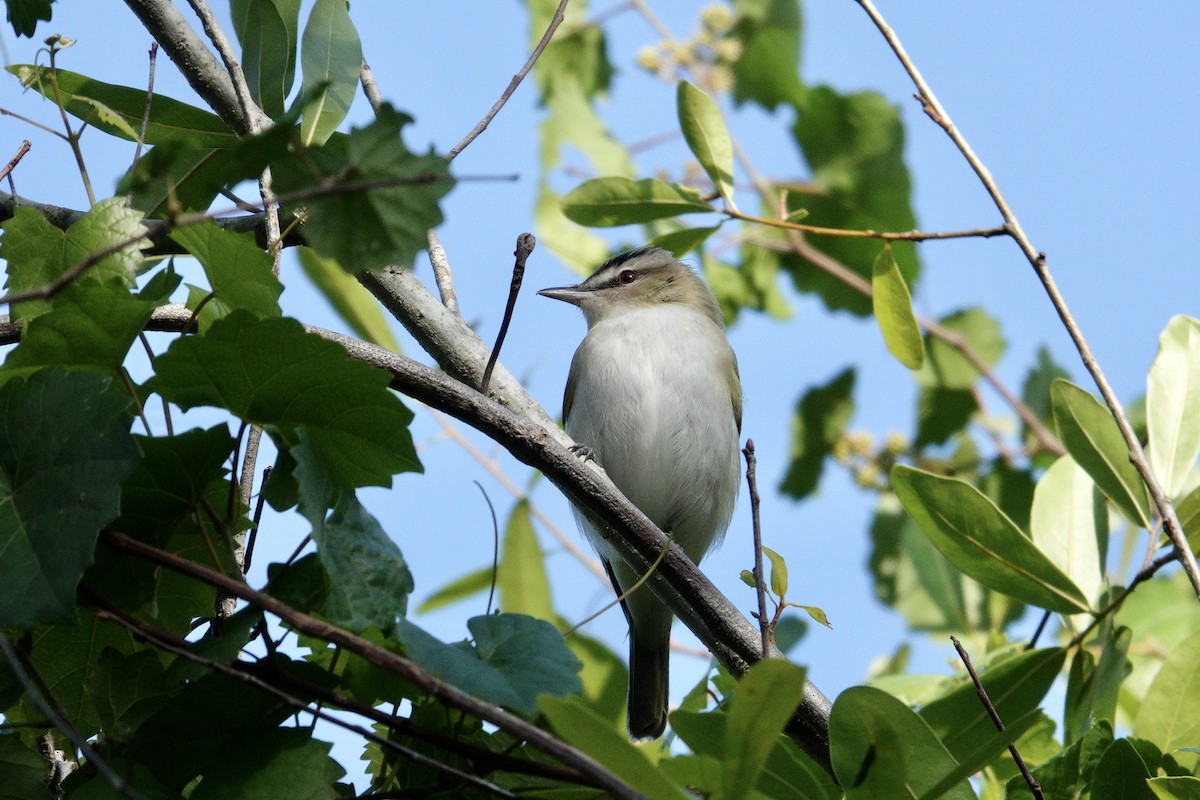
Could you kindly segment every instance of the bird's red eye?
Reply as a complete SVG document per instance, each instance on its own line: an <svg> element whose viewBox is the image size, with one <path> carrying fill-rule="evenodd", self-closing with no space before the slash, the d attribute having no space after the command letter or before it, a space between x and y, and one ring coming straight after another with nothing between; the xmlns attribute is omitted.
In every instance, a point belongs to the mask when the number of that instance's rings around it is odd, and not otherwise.
<svg viewBox="0 0 1200 800"><path fill-rule="evenodd" d="M628 285L634 282L637 278L637 273L632 270L624 270L618 274L618 282L623 285Z"/></svg>

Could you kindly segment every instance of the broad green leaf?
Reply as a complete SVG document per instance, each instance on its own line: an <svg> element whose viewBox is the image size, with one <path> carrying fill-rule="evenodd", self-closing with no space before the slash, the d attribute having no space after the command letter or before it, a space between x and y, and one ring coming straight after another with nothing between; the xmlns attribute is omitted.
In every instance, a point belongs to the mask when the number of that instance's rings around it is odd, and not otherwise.
<svg viewBox="0 0 1200 800"><path fill-rule="evenodd" d="M265 425L280 443L289 447L297 442L297 429L303 426L337 486L347 488L369 485L390 485L394 473L421 470L408 428L413 415L388 388L389 374L350 359L340 346L304 331L298 322L288 319L257 319L242 310L214 323L203 335L179 338L156 361L157 373L146 386L184 409L206 405L224 408L241 419Z"/></svg>
<svg viewBox="0 0 1200 800"><path fill-rule="evenodd" d="M1150 502L1143 482L1129 459L1128 449L1109 410L1086 391L1060 378L1054 382L1051 392L1054 415L1060 437L1067 450L1107 497L1132 521L1146 528L1150 527Z"/></svg>
<svg viewBox="0 0 1200 800"><path fill-rule="evenodd" d="M647 246L658 247L670 251L677 259L698 248L714 233L718 230L719 226L710 227L687 227L654 237L646 242Z"/></svg>
<svg viewBox="0 0 1200 800"><path fill-rule="evenodd" d="M435 154L419 155L410 152L402 142L401 129L412 119L384 105L369 126L352 130L348 135L335 135L323 147L309 149L307 153L275 168L276 188L281 193L317 191L318 195L301 203L308 208L303 234L310 245L323 256L334 259L351 274L390 265L410 267L416 254L427 246L427 231L443 222L438 203L453 186L446 160Z"/></svg>
<svg viewBox="0 0 1200 800"><path fill-rule="evenodd" d="M1103 567L1108 535L1108 517L1106 505L1090 477L1069 455L1063 455L1047 470L1035 488L1031 516L1032 542L1078 587L1090 604L1096 603L1104 586Z"/></svg>
<svg viewBox="0 0 1200 800"><path fill-rule="evenodd" d="M827 457L832 451L834 445L841 437L854 411L853 391L856 375L853 367L844 370L825 385L808 389L798 404L792 422L792 439L790 463L780 488L783 493L795 499L802 499L816 490Z"/></svg>
<svg viewBox="0 0 1200 800"><path fill-rule="evenodd" d="M254 101L271 117L277 117L283 112L285 99L291 88L294 77L297 42L299 0L232 0L230 5L234 28L242 48L241 64Z"/></svg>
<svg viewBox="0 0 1200 800"><path fill-rule="evenodd" d="M87 118L101 129L110 128L117 130L120 136L136 141L139 133L118 113L100 101L91 98L77 97L77 101L93 108L93 113Z"/></svg>
<svg viewBox="0 0 1200 800"><path fill-rule="evenodd" d="M169 235L201 263L209 282L208 302L198 311L197 320L200 331L204 332L218 319L235 310L247 311L261 318L279 317L281 313L278 301L284 287L273 274L271 256L259 248L252 233L239 234L222 229L212 220L176 229Z"/></svg>
<svg viewBox="0 0 1200 800"><path fill-rule="evenodd" d="M1184 747L1196 747L1200 739L1200 634L1195 634L1170 650L1142 703L1133 723L1133 733L1157 743L1165 753ZM1177 759L1190 770L1198 764L1197 753L1176 753Z"/></svg>
<svg viewBox="0 0 1200 800"><path fill-rule="evenodd" d="M126 288L133 288L137 274L143 271L145 262L140 249L147 243L136 238L144 233L141 213L125 207L123 198L115 197L100 202L62 232L37 211L26 207L17 207L13 217L0 225L4 233L0 248L0 257L8 261L6 290L13 292L37 289L50 284L93 255L132 240L130 244L106 256L90 266L75 281L79 283L95 284L112 281ZM51 306L49 300L31 300L14 305L17 317L28 320L48 310Z"/></svg>
<svg viewBox="0 0 1200 800"><path fill-rule="evenodd" d="M52 4L55 0L6 0L7 16L7 21L11 23L15 34L19 37L23 36L32 37L39 21L50 21L52 13ZM17 796L21 795L18 791Z"/></svg>
<svg viewBox="0 0 1200 800"><path fill-rule="evenodd" d="M102 669L98 655L108 649L124 655L134 651L134 642L129 632L115 623L99 620L89 612L70 612L65 624L46 625L32 631L29 662L61 710L81 734L90 737L100 730L102 723L101 707L108 703L108 699L95 695L94 675ZM6 722L23 722L46 719L41 710L33 706L26 697L17 708L6 710ZM16 641L10 632L10 640Z"/></svg>
<svg viewBox="0 0 1200 800"><path fill-rule="evenodd" d="M899 464L891 472L892 487L905 508L943 555L961 571L989 588L1024 602L1054 611L1073 613L1087 610L1088 602L1074 583L1060 570L985 496L972 486L960 480L942 477Z"/></svg>
<svg viewBox="0 0 1200 800"><path fill-rule="evenodd" d="M1164 776L1151 778L1146 782L1159 800L1200 800L1200 778L1193 776Z"/></svg>
<svg viewBox="0 0 1200 800"><path fill-rule="evenodd" d="M733 4L738 16L733 35L742 43L742 52L733 65L734 84L733 97L738 106L750 100L772 111L781 103L795 104L803 91L798 74L802 28L800 4L792 0L738 0Z"/></svg>
<svg viewBox="0 0 1200 800"><path fill-rule="evenodd" d="M549 622L516 613L501 613L472 617L467 624L474 641L474 648L482 662L507 679L522 700L521 708L532 710L536 708L541 695L565 696L579 693L582 687L578 673L582 665L567 646L560 632Z"/></svg>
<svg viewBox="0 0 1200 800"><path fill-rule="evenodd" d="M1008 747L1048 718L1039 710L1035 709L1016 719L1009 719L1005 724L1004 730L998 730L993 726L987 738L974 750L963 755L956 767L943 775L934 785L923 793L921 800L934 800L943 796L947 791L996 762L999 756L1006 753Z"/></svg>
<svg viewBox="0 0 1200 800"><path fill-rule="evenodd" d="M1104 720L1111 724L1115 722L1119 690L1129 672L1127 656L1132 638L1130 628L1106 626L1102 630L1102 644L1099 660L1087 649L1082 648L1076 652L1069 669L1063 718L1063 741L1068 744L1078 740L1094 721Z"/></svg>
<svg viewBox="0 0 1200 800"><path fill-rule="evenodd" d="M623 732L619 732L577 698L562 698L543 695L539 700L539 707L555 732L567 742L581 749L601 763L605 768L640 792L657 800L688 800L689 794L667 778L665 774L655 768L643 752L633 745Z"/></svg>
<svg viewBox="0 0 1200 800"><path fill-rule="evenodd" d="M189 800L221 800L232 797L260 799L283 797L301 798L305 800L335 800L343 796L338 780L345 774L345 769L328 755L333 745L311 738L311 728L301 727L267 730L234 748L222 758L213 761L203 772L203 778L189 795Z"/></svg>
<svg viewBox="0 0 1200 800"><path fill-rule="evenodd" d="M917 427L912 446L919 449L931 445L939 445L945 443L953 435L963 430L979 409L974 393L968 389L952 389L933 386L921 386L919 393L917 407Z"/></svg>
<svg viewBox="0 0 1200 800"><path fill-rule="evenodd" d="M1007 347L998 322L980 307L974 307L947 315L938 321L940 325L961 338L988 367L993 367L997 364ZM961 353L943 340L928 335L925 364L916 377L923 386L938 387L949 389L971 389L980 377L979 370Z"/></svg>
<svg viewBox="0 0 1200 800"><path fill-rule="evenodd" d="M29 321L18 346L7 354L1 376L9 374L27 374L38 368L57 364L70 368L89 369L117 376L117 371L157 304L140 299L115 281L103 284L81 283L71 285L51 300L51 310Z"/></svg>
<svg viewBox="0 0 1200 800"><path fill-rule="evenodd" d="M0 792L0 796L7 800L20 800L24 798L44 797L47 793L46 780L48 769L46 759L22 741L21 737L16 735L0 736L0 774L4 779L4 787Z"/></svg>
<svg viewBox="0 0 1200 800"><path fill-rule="evenodd" d="M1200 549L1200 486L1194 489L1179 502L1176 507L1178 519L1188 541L1194 550Z"/></svg>
<svg viewBox="0 0 1200 800"><path fill-rule="evenodd" d="M733 146L720 111L709 96L686 81L681 81L677 88L677 113L681 130L689 147L729 207L735 211L733 172Z"/></svg>
<svg viewBox="0 0 1200 800"><path fill-rule="evenodd" d="M409 657L443 679L476 696L529 717L535 714L546 693L556 695L578 692L580 685L577 674L580 664L564 643L561 635L550 623L516 614L500 614L473 618L467 623L476 639L475 648L466 643L448 644L442 642L407 620L398 620L391 636L404 645Z"/></svg>
<svg viewBox="0 0 1200 800"><path fill-rule="evenodd" d="M613 176L588 180L568 193L561 201L563 211L569 219L581 225L597 227L606 227L648 222L687 213L712 212L713 208L701 199L698 192L690 188L652 178L635 181L626 177Z"/></svg>
<svg viewBox="0 0 1200 800"><path fill-rule="evenodd" d="M301 139L306 146L324 144L345 118L356 93L362 62L361 42L348 12L346 0L317 0L311 11L302 36L301 63L303 78L301 96L315 95L304 107L301 124Z"/></svg>
<svg viewBox="0 0 1200 800"><path fill-rule="evenodd" d="M626 701L628 682L628 669L624 660L605 643L576 631L566 639L571 652L583 663L579 675L582 685L581 695L586 699L591 709L607 718L614 730L623 728L626 711Z"/></svg>
<svg viewBox="0 0 1200 800"><path fill-rule="evenodd" d="M1148 457L1153 471L1168 496L1174 496L1182 490L1200 454L1200 320L1177 314L1168 323L1160 337L1159 351L1149 371L1147 379L1146 412L1149 437Z"/></svg>
<svg viewBox="0 0 1200 800"><path fill-rule="evenodd" d="M957 766L956 762L926 723L914 712L897 699L878 689L860 686L850 688L839 695L832 708L829 727L831 758L835 773L849 800L872 798L886 800L921 796ZM972 800L975 796L964 779L942 796L958 800Z"/></svg>
<svg viewBox="0 0 1200 800"><path fill-rule="evenodd" d="M146 103L146 90L104 83L70 71L26 64L18 64L5 67L28 88L32 88L52 101L55 97L55 81L68 112L109 134L131 140L137 140L130 132L141 132ZM185 142L194 147L220 147L234 144L238 137L217 115L155 92L145 136L145 144L156 145L168 140ZM122 124L110 123L89 100L99 103L121 118Z"/></svg>
<svg viewBox="0 0 1200 800"><path fill-rule="evenodd" d="M780 286L778 277L780 268L778 257L762 248L746 244L741 249L741 263L735 266L705 254L703 259L704 275L718 299L726 325L732 325L742 310L754 310L763 311L777 321L791 318L792 309Z"/></svg>
<svg viewBox="0 0 1200 800"><path fill-rule="evenodd" d="M494 574L493 567L489 564L451 581L435 591L419 604L416 610L418 614L424 614L468 598L485 591L492 585Z"/></svg>
<svg viewBox="0 0 1200 800"><path fill-rule="evenodd" d="M723 772L725 797L734 800L745 797L754 784L778 736L803 699L805 680L805 670L783 659L764 659L750 669L739 681L728 706L728 714L724 732Z"/></svg>
<svg viewBox="0 0 1200 800"><path fill-rule="evenodd" d="M1061 671L1066 653L1060 648L1047 648L1024 653L983 670L980 679L995 709L1006 724L1024 716L1037 708ZM920 714L955 759L961 761L988 741L996 732L995 725L980 699L973 683L963 675L959 687L922 707Z"/></svg>
<svg viewBox="0 0 1200 800"><path fill-rule="evenodd" d="M539 544L532 523L528 501L522 500L515 504L503 530L503 541L497 578L500 608L507 612L518 613L553 622L556 618L551 599L549 581L545 567L545 556Z"/></svg>
<svg viewBox="0 0 1200 800"><path fill-rule="evenodd" d="M891 246L885 245L874 263L871 283L874 314L889 352L903 365L911 370L918 370L924 362L924 343L912 307L911 298L906 284L893 255Z"/></svg>
<svg viewBox="0 0 1200 800"><path fill-rule="evenodd" d="M314 448L306 430L301 429L298 434L300 442L290 450L297 463L295 472L300 488L299 509L312 524L312 536L317 546L318 557L329 578L329 592L323 612L333 623L357 632L373 627L388 635L396 620L406 614L408 597L414 589L413 579L403 555L375 518L361 504L352 491L338 492L321 456ZM326 508L334 511L326 519Z"/></svg>
<svg viewBox="0 0 1200 800"><path fill-rule="evenodd" d="M308 247L300 247L296 249L299 262L305 273L318 288L353 332L361 338L396 352L400 349L384 316L379 302L335 260L323 257Z"/></svg>
<svg viewBox="0 0 1200 800"><path fill-rule="evenodd" d="M103 729L107 735L128 735L136 732L137 726L163 706L177 689L168 678L158 654L150 650L142 650L126 655L109 648L98 653L95 667L89 676L89 691L95 700Z"/></svg>
<svg viewBox="0 0 1200 800"><path fill-rule="evenodd" d="M768 756L754 783L754 790L772 798L783 800L834 800L842 796L829 776L785 735L779 734L774 737ZM676 709L670 716L672 731L698 756L710 759L720 767L725 754L728 713L701 713ZM723 773L722 769L707 788L715 794L722 790Z"/></svg>
<svg viewBox="0 0 1200 800"><path fill-rule="evenodd" d="M1088 730L1082 739L1062 750L1049 760L1033 769L1034 778L1039 782L1046 797L1074 798L1081 795L1084 789L1090 789L1092 776L1098 761L1113 742L1112 727L1106 723L1099 723ZM1007 785L1007 797L1017 797L1027 794L1029 790L1024 778L1020 774L1010 779Z"/></svg>
<svg viewBox="0 0 1200 800"><path fill-rule="evenodd" d="M1147 783L1147 779L1155 776L1132 741L1128 739L1118 739L1108 748L1098 762L1092 777L1090 797L1094 800L1155 800L1156 796Z"/></svg>
<svg viewBox="0 0 1200 800"><path fill-rule="evenodd" d="M1022 385L1022 400L1043 422L1052 422L1051 388L1054 381L1060 378L1069 379L1069 374L1053 360L1050 350L1043 345L1038 348L1036 362L1030 369Z"/></svg>
<svg viewBox="0 0 1200 800"><path fill-rule="evenodd" d="M129 399L109 390L113 379L93 373L69 373L58 366L0 385L0 554L0 587L0 625L27 628L42 623L74 620L75 587L90 562L101 526L118 516L121 481L135 468L140 456L130 434Z"/></svg>

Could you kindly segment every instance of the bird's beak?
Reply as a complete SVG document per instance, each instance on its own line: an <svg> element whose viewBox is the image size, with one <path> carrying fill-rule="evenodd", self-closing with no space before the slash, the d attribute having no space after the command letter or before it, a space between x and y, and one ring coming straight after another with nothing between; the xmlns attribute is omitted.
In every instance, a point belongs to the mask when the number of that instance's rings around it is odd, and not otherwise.
<svg viewBox="0 0 1200 800"><path fill-rule="evenodd" d="M573 286L541 289L537 294L543 296L572 304L578 306L590 293L577 285Z"/></svg>

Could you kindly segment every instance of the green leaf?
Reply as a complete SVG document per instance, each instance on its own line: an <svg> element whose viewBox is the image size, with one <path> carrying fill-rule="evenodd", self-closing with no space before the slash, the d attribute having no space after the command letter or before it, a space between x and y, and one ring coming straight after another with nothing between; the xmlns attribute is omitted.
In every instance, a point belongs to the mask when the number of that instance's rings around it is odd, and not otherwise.
<svg viewBox="0 0 1200 800"><path fill-rule="evenodd" d="M7 20L12 24L15 34L19 36L33 37L38 21L49 21L51 17L53 0L6 0ZM20 796L20 791L13 796Z"/></svg>
<svg viewBox="0 0 1200 800"><path fill-rule="evenodd" d="M771 549L763 546L762 551L769 559L771 566L769 582L772 593L777 597L782 598L786 595L788 587L788 571L786 561L778 553Z"/></svg>
<svg viewBox="0 0 1200 800"><path fill-rule="evenodd" d="M129 350L150 318L157 303L140 300L125 288L114 283L98 284L71 284L51 300L51 311L30 320L17 347L9 352L3 366L3 374L26 374L38 368L57 364L70 368L92 369L115 377Z"/></svg>
<svg viewBox="0 0 1200 800"><path fill-rule="evenodd" d="M733 35L742 43L742 52L733 66L734 83L733 97L738 106L751 100L772 112L780 103L795 104L804 91L798 74L802 28L800 4L794 0L738 0L733 4L739 17Z"/></svg>
<svg viewBox="0 0 1200 800"><path fill-rule="evenodd" d="M1081 740L1071 745L1046 762L1034 768L1033 776L1041 784L1045 797L1079 797L1084 789L1090 789L1092 774L1098 761L1113 741L1112 728L1106 723L1100 723L1090 728ZM1029 791L1023 776L1017 775L1007 783L1008 796L1016 797Z"/></svg>
<svg viewBox="0 0 1200 800"><path fill-rule="evenodd" d="M400 348L388 325L378 301L334 259L324 258L308 247L300 247L296 249L300 265L308 277L317 287L333 307L340 317L358 337L398 353Z"/></svg>
<svg viewBox="0 0 1200 800"><path fill-rule="evenodd" d="M608 227L636 223L642 223L688 213L710 212L715 210L702 200L698 192L690 188L652 178L635 181L625 177L611 176L588 180L568 193L562 200L562 209L567 218L581 225L597 227Z"/></svg>
<svg viewBox="0 0 1200 800"><path fill-rule="evenodd" d="M494 570L490 564L450 581L429 595L416 609L417 613L424 614L468 598L486 590L492 585Z"/></svg>
<svg viewBox="0 0 1200 800"><path fill-rule="evenodd" d="M1032 542L1077 585L1090 604L1096 602L1104 586L1103 569L1108 533L1108 517L1103 498L1086 472L1069 455L1060 457L1045 473L1035 488L1031 516Z"/></svg>
<svg viewBox="0 0 1200 800"><path fill-rule="evenodd" d="M1058 648L1047 648L1024 653L991 666L981 672L980 679L1000 718L1007 724L1038 708L1063 666L1066 652ZM981 702L973 683L964 675L955 689L924 706L919 713L956 760L961 761L987 743L996 734L995 724Z"/></svg>
<svg viewBox="0 0 1200 800"><path fill-rule="evenodd" d="M978 410L978 405L974 392L968 389L948 389L935 386L922 386L919 391L917 407L917 427L912 446L918 450L927 446L943 444L952 436L963 430Z"/></svg>
<svg viewBox="0 0 1200 800"><path fill-rule="evenodd" d="M1063 741L1068 744L1077 741L1094 721L1105 720L1111 725L1115 720L1119 691L1129 672L1127 656L1132 639L1130 628L1105 626L1102 630L1102 650L1098 661L1088 649L1080 649L1073 659L1069 670L1063 719L1064 726Z"/></svg>
<svg viewBox="0 0 1200 800"><path fill-rule="evenodd" d="M681 81L677 88L677 112L681 130L689 147L730 208L735 211L733 172L733 146L720 111L709 96L686 81Z"/></svg>
<svg viewBox="0 0 1200 800"><path fill-rule="evenodd" d="M921 800L934 800L943 796L945 792L996 762L998 756L1006 753L1007 748L1047 719L1041 711L1035 709L1016 719L1010 719L1006 722L1004 730L998 730L993 727L987 739L975 750L965 755L957 766L941 777L938 782L923 794Z"/></svg>
<svg viewBox="0 0 1200 800"><path fill-rule="evenodd" d="M1200 739L1200 634L1195 634L1170 650L1143 701L1133 723L1133 733L1158 744L1165 753L1183 747L1195 747ZM1195 752L1177 754L1177 758L1187 769L1194 769L1200 761Z"/></svg>
<svg viewBox="0 0 1200 800"><path fill-rule="evenodd" d="M528 501L522 500L516 503L504 528L499 568L496 576L500 607L507 612L518 613L553 622L557 616L554 611L550 593L550 585L545 566L545 556L538 542L532 523Z"/></svg>
<svg viewBox="0 0 1200 800"><path fill-rule="evenodd" d="M724 733L724 749L722 761L725 797L734 800L747 796L775 744L776 738L804 698L805 670L783 659L765 659L754 666L740 679L729 703Z"/></svg>
<svg viewBox="0 0 1200 800"><path fill-rule="evenodd" d="M838 374L827 384L809 389L799 402L792 423L792 439L790 464L779 490L794 499L802 499L816 490L827 457L832 451L834 445L841 437L854 411L853 391L856 373L851 366Z"/></svg>
<svg viewBox="0 0 1200 800"><path fill-rule="evenodd" d="M679 258L698 248L714 233L718 230L720 226L710 227L687 227L654 237L647 242L645 246L658 247L670 251L675 257Z"/></svg>
<svg viewBox="0 0 1200 800"><path fill-rule="evenodd" d="M831 712L829 732L832 764L836 775L849 800L861 798L908 798L921 796L958 765L924 720L899 700L876 688L859 686L847 689L835 701ZM962 800L976 797L964 779L942 796Z"/></svg>
<svg viewBox="0 0 1200 800"><path fill-rule="evenodd" d="M922 336L913 311L909 291L889 246L885 245L873 264L872 291L874 314L889 352L903 365L911 370L920 369L924 361L924 348Z"/></svg>
<svg viewBox="0 0 1200 800"><path fill-rule="evenodd" d="M1178 519L1189 543L1194 550L1200 549L1200 486L1194 489L1179 502L1176 507Z"/></svg>
<svg viewBox="0 0 1200 800"><path fill-rule="evenodd" d="M55 81L67 112L112 135L130 140L138 138L128 135L130 131L141 132L146 103L146 90L104 83L70 71L26 64L9 65L6 70L17 77L25 87L32 88L53 102L56 96ZM217 147L233 145L238 137L217 115L155 92L144 142L150 145L157 145L167 140L182 141L196 147ZM89 100L100 104L121 118L121 124L106 121Z"/></svg>
<svg viewBox="0 0 1200 800"><path fill-rule="evenodd" d="M53 282L93 254L115 247L144 233L141 213L125 207L123 198L115 197L100 202L62 232L37 211L26 207L17 207L13 217L0 225L4 233L0 248L0 257L8 262L8 277L6 288L11 292L39 289ZM136 277L144 268L144 259L140 250L146 243L139 240L97 261L74 281L83 284L114 282L128 289L134 287ZM49 300L31 300L14 305L17 317L28 320L48 310L51 304Z"/></svg>
<svg viewBox="0 0 1200 800"><path fill-rule="evenodd" d="M0 789L0 797L4 800L22 800L26 798L39 798L47 795L46 779L48 771L48 761L34 750L24 744L18 735L5 735L0 737L0 773L4 780L3 789ZM49 19L48 10L45 18Z"/></svg>
<svg viewBox="0 0 1200 800"><path fill-rule="evenodd" d="M626 736L589 708L577 697L561 698L545 696L539 698L539 707L556 733L566 741L589 754L616 776L647 796L662 800L673 798L688 800L690 795L657 770L643 752L633 745Z"/></svg>
<svg viewBox="0 0 1200 800"><path fill-rule="evenodd" d="M438 226L443 218L437 202L453 187L446 160L434 154L415 155L404 146L400 130L412 119L384 105L369 126L352 130L350 134L333 136L323 147L309 149L306 155L278 165L275 184L281 193L317 190L319 194L306 201L305 239L323 256L334 259L352 274L389 265L408 266L427 243L427 231ZM345 0L323 0L342 4Z"/></svg>
<svg viewBox="0 0 1200 800"><path fill-rule="evenodd" d="M299 431L300 443L290 450L297 462L296 476L300 486L300 509L313 525L312 535L317 547L318 557L328 576L329 594L322 610L333 623L357 632L373 627L388 635L396 620L406 614L408 596L414 589L413 579L403 555L378 522L361 504L352 491L337 492L319 453L315 449L306 431ZM332 505L334 510L327 520L324 512Z"/></svg>
<svg viewBox="0 0 1200 800"><path fill-rule="evenodd" d="M299 5L299 0L232 0L231 10L235 31L242 46L242 65L252 98L273 119L283 113L285 99L291 88L294 77Z"/></svg>
<svg viewBox="0 0 1200 800"><path fill-rule="evenodd" d="M329 754L332 745L311 738L311 729L302 727L263 731L209 764L203 772L203 778L189 795L189 800L221 800L232 797L267 799L287 796L299 800L335 800L343 796L337 782L346 772Z"/></svg>
<svg viewBox="0 0 1200 800"><path fill-rule="evenodd" d="M704 275L717 297L726 325L732 325L742 310L761 310L777 320L788 319L792 313L789 303L782 291L778 281L779 261L775 255L761 248L747 244L741 248L741 264L734 266L707 255L703 259Z"/></svg>
<svg viewBox="0 0 1200 800"><path fill-rule="evenodd" d="M476 696L526 716L536 715L541 693L562 694L578 692L580 685L577 675L580 664L564 643L561 634L548 622L514 614L498 614L469 620L468 626L476 638L476 648L463 643L446 645L406 619L397 620L392 636L403 644L409 657L443 679Z"/></svg>
<svg viewBox="0 0 1200 800"><path fill-rule="evenodd" d="M1020 530L987 497L965 482L898 465L891 471L892 488L905 508L941 553L962 572L990 588L1014 598L1049 610L1072 613L1087 610L1088 602L1075 584L1041 553Z"/></svg>
<svg viewBox="0 0 1200 800"><path fill-rule="evenodd" d="M1038 348L1036 363L1028 372L1022 386L1022 399L1034 414L1045 422L1052 422L1051 388L1054 381L1059 378L1069 379L1069 374L1053 360L1050 350L1043 345Z"/></svg>
<svg viewBox="0 0 1200 800"><path fill-rule="evenodd" d="M474 647L483 663L508 680L522 701L520 708L531 711L536 708L541 695L563 696L580 693L582 687L578 673L582 665L567 646L561 634L550 622L515 613L501 613L472 617L467 623L474 640Z"/></svg>
<svg viewBox="0 0 1200 800"><path fill-rule="evenodd" d="M1147 779L1155 776L1131 740L1127 739L1118 739L1106 750L1094 770L1090 796L1095 800L1155 800L1156 796L1147 783Z"/></svg>
<svg viewBox="0 0 1200 800"><path fill-rule="evenodd" d="M303 76L302 96L316 95L304 106L301 125L301 139L306 146L324 144L345 118L356 93L362 62L362 52L359 37L349 15L346 0L317 0L311 11L303 32L301 54L301 64Z"/></svg>
<svg viewBox="0 0 1200 800"><path fill-rule="evenodd" d="M281 313L278 299L284 287L272 273L272 257L257 246L253 233L240 234L222 229L213 221L207 220L198 224L176 229L169 235L200 262L208 279L211 296L197 315L198 328L203 333L218 319L235 310L245 310L260 318L280 317Z"/></svg>
<svg viewBox="0 0 1200 800"><path fill-rule="evenodd" d="M1008 346L1002 335L999 323L980 307L974 307L949 315L938 321L940 325L960 337L974 352L987 367L994 367ZM929 336L926 351L927 356L925 364L916 377L923 386L938 387L950 389L971 389L980 377L979 370L961 353L943 340Z"/></svg>
<svg viewBox="0 0 1200 800"><path fill-rule="evenodd" d="M1146 528L1150 527L1150 502L1143 482L1129 459L1129 453L1118 427L1109 410L1086 391L1065 380L1055 380L1051 391L1054 415L1060 437L1067 450L1107 497L1132 521Z"/></svg>
<svg viewBox="0 0 1200 800"><path fill-rule="evenodd" d="M1149 437L1148 457L1153 471L1168 496L1174 496L1183 489L1200 453L1200 320L1177 314L1168 323L1160 337L1159 351L1149 371L1147 379L1146 412Z"/></svg>
<svg viewBox="0 0 1200 800"><path fill-rule="evenodd" d="M165 704L177 688L168 680L158 654L150 650L143 650L126 655L108 647L100 653L95 667L89 676L88 690L95 699L101 723L106 735L128 735L136 732L138 726Z"/></svg>
<svg viewBox="0 0 1200 800"><path fill-rule="evenodd" d="M286 447L298 442L297 429L303 426L338 488L372 485L390 486L392 474L421 470L408 428L413 414L388 390L389 374L349 358L340 346L304 331L298 322L288 319L257 320L242 310L214 323L203 335L179 338L155 361L158 372L146 386L184 409L206 405L225 408L239 418L263 425Z"/></svg>
<svg viewBox="0 0 1200 800"><path fill-rule="evenodd" d="M0 625L26 628L40 623L74 620L74 588L90 562L101 526L117 517L121 481L133 470L140 456L129 433L129 399L109 391L111 379L92 373L68 373L58 366L0 385L0 553L0 585L7 587L0 595Z"/></svg>
<svg viewBox="0 0 1200 800"><path fill-rule="evenodd" d="M1147 782L1155 797L1159 800L1200 800L1200 778L1193 776L1164 776L1150 778Z"/></svg>

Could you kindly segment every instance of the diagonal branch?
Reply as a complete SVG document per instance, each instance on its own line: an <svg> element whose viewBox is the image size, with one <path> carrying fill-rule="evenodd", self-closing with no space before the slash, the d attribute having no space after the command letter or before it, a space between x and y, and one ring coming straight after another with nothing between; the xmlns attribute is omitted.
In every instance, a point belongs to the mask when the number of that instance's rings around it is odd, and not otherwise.
<svg viewBox="0 0 1200 800"><path fill-rule="evenodd" d="M1120 402L1108 381L1049 270L1045 254L1038 251L1025 233L994 178L946 112L892 30L870 0L855 0L865 11L887 42L918 90L917 97L928 115L951 139L977 176L998 210L1011 236L1030 263L1073 342L1085 367L1093 379L1116 422L1128 449L1130 459L1149 491L1195 594L1200 600L1200 570L1188 544L1172 503L1153 474L1139 440Z"/></svg>

